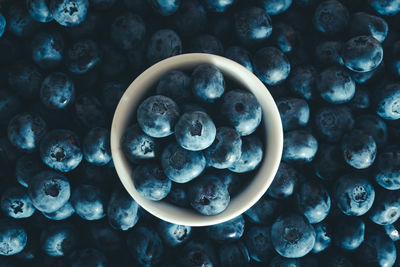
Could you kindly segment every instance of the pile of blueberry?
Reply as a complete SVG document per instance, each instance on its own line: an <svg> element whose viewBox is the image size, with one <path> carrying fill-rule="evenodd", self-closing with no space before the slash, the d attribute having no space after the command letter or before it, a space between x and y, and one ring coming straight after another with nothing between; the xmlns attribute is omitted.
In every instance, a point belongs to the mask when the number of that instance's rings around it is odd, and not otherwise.
<svg viewBox="0 0 400 267"><path fill-rule="evenodd" d="M400 191L400 0L75 0L0 0L0 266L241 266L399 266ZM238 62L256 74L267 86L277 103L285 131L283 158L273 183L261 200L244 214L226 223L200 228L172 224L158 220L139 207L120 184L112 163L109 140L111 119L118 101L129 84L147 67L165 58L187 52L202 52L222 55ZM175 182L168 199L187 206L186 188ZM238 179L226 178L231 189L244 182L240 174ZM201 114L201 107L186 105L188 114ZM187 102L184 95L171 97L179 105ZM145 128L139 125L129 130L134 133ZM179 148L171 142L170 153Z"/></svg>

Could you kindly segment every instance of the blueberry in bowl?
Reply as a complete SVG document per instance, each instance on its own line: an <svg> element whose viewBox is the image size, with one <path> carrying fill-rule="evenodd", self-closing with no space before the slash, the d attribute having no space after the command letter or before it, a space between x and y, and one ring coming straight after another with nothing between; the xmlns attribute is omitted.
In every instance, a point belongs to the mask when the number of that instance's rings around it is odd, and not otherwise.
<svg viewBox="0 0 400 267"><path fill-rule="evenodd" d="M282 153L283 143L283 131L278 109L274 101L262 82L246 68L233 61L219 56L208 54L195 53L176 56L159 62L142 73L128 88L122 97L115 112L111 132L111 151L114 164L121 182L127 191L142 208L159 218L176 225L199 226L213 225L231 220L243 213L260 199L271 184L277 170Z"/></svg>

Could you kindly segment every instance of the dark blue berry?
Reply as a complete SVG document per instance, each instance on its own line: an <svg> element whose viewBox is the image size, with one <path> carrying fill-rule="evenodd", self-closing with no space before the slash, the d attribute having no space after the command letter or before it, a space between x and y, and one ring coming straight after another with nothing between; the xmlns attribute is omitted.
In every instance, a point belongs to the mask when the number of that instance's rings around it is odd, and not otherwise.
<svg viewBox="0 0 400 267"><path fill-rule="evenodd" d="M217 259L216 251L212 243L206 240L202 241L198 240L192 240L186 244L183 248L183 250L180 254L177 264L178 266L197 267L203 266L206 267L217 266L218 262L218 257Z"/></svg>
<svg viewBox="0 0 400 267"><path fill-rule="evenodd" d="M342 149L345 161L351 166L357 169L363 169L367 168L372 165L375 159L377 151L377 147L373 137L364 132L360 130L354 130L344 136L342 142Z"/></svg>
<svg viewBox="0 0 400 267"><path fill-rule="evenodd" d="M306 101L302 99L294 98L281 98L276 101L276 103L280 113L281 118L284 131L294 130L295 129L300 128L307 125L309 119L310 113L309 107Z"/></svg>
<svg viewBox="0 0 400 267"><path fill-rule="evenodd" d="M380 90L376 90L374 101L375 101L376 113L384 119L389 120L395 120L400 119L400 83L391 83L382 88L377 88Z"/></svg>
<svg viewBox="0 0 400 267"><path fill-rule="evenodd" d="M311 162L316 154L318 149L318 142L312 134L307 131L303 130L295 130L284 133L284 141L282 159L288 163L303 164Z"/></svg>
<svg viewBox="0 0 400 267"><path fill-rule="evenodd" d="M292 0L258 0L259 5L261 5L266 11L269 15L276 15L280 14L284 12L291 6L292 2Z"/></svg>
<svg viewBox="0 0 400 267"><path fill-rule="evenodd" d="M101 101L104 106L108 111L113 112L114 112L122 96L127 88L127 85L123 82L116 81L114 82L109 82L105 83L102 89L101 96Z"/></svg>
<svg viewBox="0 0 400 267"><path fill-rule="evenodd" d="M164 59L178 55L182 53L182 43L180 38L174 30L168 29L161 29L156 32L152 35L150 39L147 47L146 58L149 65L152 65Z"/></svg>
<svg viewBox="0 0 400 267"><path fill-rule="evenodd" d="M189 239L191 235L191 230L192 230L190 226L179 225L170 223L165 221L160 221L157 227L158 232L161 238L167 246L176 246L180 245L189 240Z"/></svg>
<svg viewBox="0 0 400 267"><path fill-rule="evenodd" d="M377 162L375 174L375 181L381 186L386 189L391 190L396 190L400 189L400 147L396 146L388 146L382 151L377 155Z"/></svg>
<svg viewBox="0 0 400 267"><path fill-rule="evenodd" d="M110 30L111 34L110 35L111 39L117 47L122 48L120 49L128 50L136 48L143 40L145 36L146 32L146 26L142 18L138 15L129 12L119 16L114 19L111 25Z"/></svg>
<svg viewBox="0 0 400 267"><path fill-rule="evenodd" d="M90 241L93 242L98 249L107 253L113 254L121 251L123 242L120 232L115 230L111 228L105 223L100 221L99 223L95 222L90 225L89 232Z"/></svg>
<svg viewBox="0 0 400 267"><path fill-rule="evenodd" d="M251 226L246 232L244 241L247 247L250 257L254 260L258 262L268 262L273 257L274 253L274 249L271 242L271 228L266 226Z"/></svg>
<svg viewBox="0 0 400 267"><path fill-rule="evenodd" d="M16 162L15 171L15 175L18 182L18 183L24 187L28 187L29 182L32 177L40 171L44 169L44 165L43 165L41 160L34 154L28 154L20 157Z"/></svg>
<svg viewBox="0 0 400 267"><path fill-rule="evenodd" d="M332 231L330 226L325 220L321 222L313 225L314 229L316 233L316 237L314 246L312 250L313 253L319 253L326 250L330 245L332 241Z"/></svg>
<svg viewBox="0 0 400 267"><path fill-rule="evenodd" d="M379 0L369 0L368 2L371 7L378 13L381 15L394 15L400 12L400 1L396 0L381 1Z"/></svg>
<svg viewBox="0 0 400 267"><path fill-rule="evenodd" d="M287 57L278 49L274 47L266 47L259 50L254 54L253 61L255 73L259 79L268 85L276 85L282 83L289 75L291 68L290 63Z"/></svg>
<svg viewBox="0 0 400 267"><path fill-rule="evenodd" d="M75 96L75 87L73 81L65 74L61 72L55 72L48 75L43 81L40 90L40 97L41 101L47 108L52 109L63 109L71 105L74 100Z"/></svg>
<svg viewBox="0 0 400 267"><path fill-rule="evenodd" d="M271 35L272 31L272 24L271 19L265 10L261 8L255 7L247 7L239 11L234 15L235 21L235 27L236 33L239 39L244 43L258 43L266 40Z"/></svg>
<svg viewBox="0 0 400 267"><path fill-rule="evenodd" d="M26 4L28 11L32 18L40 22L45 23L50 21L53 20L53 16L49 8L49 1L45 0L26 0Z"/></svg>
<svg viewBox="0 0 400 267"><path fill-rule="evenodd" d="M19 4L13 5L8 8L7 17L7 31L18 37L23 37L21 38L29 37L37 30L40 24L32 18L32 16L28 13L27 9L23 6L21 2Z"/></svg>
<svg viewBox="0 0 400 267"><path fill-rule="evenodd" d="M219 256L220 264L223 266L233 266L248 267L250 263L250 259L247 247L241 242L237 242L235 243L229 244L225 244L219 248Z"/></svg>
<svg viewBox="0 0 400 267"><path fill-rule="evenodd" d="M336 246L345 250L355 250L363 243L364 239L365 228L365 224L362 219L352 216L348 216L344 217L342 216L336 220L334 224L334 232L333 239Z"/></svg>
<svg viewBox="0 0 400 267"><path fill-rule="evenodd" d="M163 16L169 16L175 13L178 9L180 5L181 1L182 0L148 0L149 3L155 12L156 12Z"/></svg>
<svg viewBox="0 0 400 267"><path fill-rule="evenodd" d="M103 107L98 99L92 95L81 95L75 102L73 108L74 114L73 114L77 124L82 127L86 129L90 129L96 127L107 127L106 117L106 113Z"/></svg>
<svg viewBox="0 0 400 267"><path fill-rule="evenodd" d="M94 165L101 166L108 164L111 160L110 135L110 130L103 128L93 128L88 132L83 141L82 149L85 160Z"/></svg>
<svg viewBox="0 0 400 267"><path fill-rule="evenodd" d="M221 13L224 12L235 3L236 0L201 0L208 11Z"/></svg>
<svg viewBox="0 0 400 267"><path fill-rule="evenodd" d="M96 42L92 40L84 40L73 43L66 53L66 57L65 62L66 60L67 69L71 72L77 74L82 74L86 73L91 70L95 67L100 64L102 59L101 52Z"/></svg>
<svg viewBox="0 0 400 267"><path fill-rule="evenodd" d="M187 188L186 184L184 184L172 183L171 189L170 192L167 197L167 200L173 204L174 204L178 206L185 207L189 206L189 205L187 197Z"/></svg>
<svg viewBox="0 0 400 267"><path fill-rule="evenodd" d="M171 181L164 173L162 169L158 164L152 163L149 163L137 166L133 173L133 179L136 190L144 197L150 200L158 201L166 197L170 191L171 187Z"/></svg>
<svg viewBox="0 0 400 267"><path fill-rule="evenodd" d="M393 266L396 260L396 250L395 246L393 242L383 231L380 231L375 233L367 234L363 243L357 251L356 254L357 257L361 266Z"/></svg>
<svg viewBox="0 0 400 267"><path fill-rule="evenodd" d="M307 100L315 98L316 88L317 71L316 68L310 65L301 65L293 68L288 79L289 83L289 87L292 93Z"/></svg>
<svg viewBox="0 0 400 267"><path fill-rule="evenodd" d="M302 178L301 174L288 164L282 161L272 183L268 189L267 194L272 197L277 199L281 199L289 197L296 191L300 181Z"/></svg>
<svg viewBox="0 0 400 267"><path fill-rule="evenodd" d="M287 53L293 52L293 50L299 46L301 40L299 34L291 25L282 23L279 23L275 25L274 26L273 32L271 38L273 42L282 52Z"/></svg>
<svg viewBox="0 0 400 267"><path fill-rule="evenodd" d="M388 54L389 56L389 61L390 65L389 66L391 70L396 76L400 76L400 41L396 41L391 47Z"/></svg>
<svg viewBox="0 0 400 267"><path fill-rule="evenodd" d="M333 145L323 144L319 146L317 154L313 161L314 170L316 175L322 180L331 181L335 179L341 175L346 168L346 165L343 158L343 154L340 147Z"/></svg>
<svg viewBox="0 0 400 267"><path fill-rule="evenodd" d="M45 217L51 220L59 221L64 220L72 216L75 212L75 211L71 203L69 202L67 202L67 203L57 210L53 212L48 212L50 213L44 212L42 213Z"/></svg>
<svg viewBox="0 0 400 267"><path fill-rule="evenodd" d="M12 65L8 73L8 82L10 86L14 88L19 95L24 98L35 98L39 94L39 90L42 82L43 77L37 68L37 67L32 64L22 61L18 61Z"/></svg>
<svg viewBox="0 0 400 267"><path fill-rule="evenodd" d="M315 28L320 32L328 35L332 35L337 34L344 31L348 25L349 19L349 12L347 8L338 1L334 0L325 1L320 3L315 11L313 21Z"/></svg>
<svg viewBox="0 0 400 267"><path fill-rule="evenodd" d="M378 146L386 143L388 136L388 132L387 127L385 122L377 116L372 114L370 115L362 115L356 118L355 121L355 128L361 130L372 137Z"/></svg>
<svg viewBox="0 0 400 267"><path fill-rule="evenodd" d="M139 218L138 211L139 206L131 196L123 188L119 187L114 190L108 203L107 211L108 221L113 228L117 230L121 230L125 231L133 227L137 222Z"/></svg>
<svg viewBox="0 0 400 267"><path fill-rule="evenodd" d="M245 228L245 221L242 215L239 216L226 222L210 226L205 227L205 232L208 238L209 238L216 241L223 242L227 241L228 242L238 240L243 236Z"/></svg>
<svg viewBox="0 0 400 267"><path fill-rule="evenodd" d="M195 53L205 53L219 55L223 55L224 51L224 49L222 43L217 38L212 35L206 34L201 34L203 35L199 35L192 38L187 49L188 52Z"/></svg>
<svg viewBox="0 0 400 267"><path fill-rule="evenodd" d="M254 135L242 137L242 151L241 156L228 170L238 173L250 172L251 171L258 167L261 162L263 158L263 145L260 139Z"/></svg>
<svg viewBox="0 0 400 267"><path fill-rule="evenodd" d="M33 215L35 209L25 189L18 187L10 187L5 190L2 194L1 199L1 208L4 213L9 216L16 219L27 218Z"/></svg>
<svg viewBox="0 0 400 267"><path fill-rule="evenodd" d="M387 35L388 31L388 26L387 22L383 19L379 17L363 12L358 12L352 15L350 24L349 35L353 37L363 35L370 35L380 42L382 43L385 39Z"/></svg>
<svg viewBox="0 0 400 267"><path fill-rule="evenodd" d="M191 86L193 94L202 101L210 103L213 103L220 98L223 94L225 90L225 82L224 77L221 71L216 67L212 65L204 64L196 67L193 72L191 76Z"/></svg>
<svg viewBox="0 0 400 267"><path fill-rule="evenodd" d="M51 0L50 5L50 9L54 19L56 22L63 26L70 27L78 25L85 20L89 5L89 0Z"/></svg>
<svg viewBox="0 0 400 267"><path fill-rule="evenodd" d="M316 45L314 55L315 55L315 59L318 64L326 66L335 65L343 65L344 63L342 58L341 53L343 47L343 43L339 41L323 41Z"/></svg>
<svg viewBox="0 0 400 267"><path fill-rule="evenodd" d="M268 225L272 223L277 217L282 207L280 202L276 200L272 199L265 195L249 209L245 212L245 215L249 218L251 222L259 224L266 224Z"/></svg>
<svg viewBox="0 0 400 267"><path fill-rule="evenodd" d="M3 35L6 27L6 22L7 24L5 17L4 18L3 14L0 13L0 38Z"/></svg>
<svg viewBox="0 0 400 267"><path fill-rule="evenodd" d="M107 214L105 214L106 208L106 197L104 193L100 189L95 186L91 185L80 185L74 189L71 196L71 203L73 206L77 215L79 215L82 219L90 221L94 220L98 220L102 218Z"/></svg>
<svg viewBox="0 0 400 267"><path fill-rule="evenodd" d="M56 67L60 64L63 59L64 45L64 39L59 33L55 32L47 33L49 32L41 32L34 36L32 43L32 55L33 61L43 69L51 69Z"/></svg>
<svg viewBox="0 0 400 267"><path fill-rule="evenodd" d="M369 91L358 87L353 98L349 103L349 106L354 109L363 110L364 110L370 107L371 104L370 93ZM354 80L354 76L353 74L353 78Z"/></svg>
<svg viewBox="0 0 400 267"><path fill-rule="evenodd" d="M15 255L22 251L25 247L27 243L27 235L24 229L15 221L8 219L0 219L0 255L7 256Z"/></svg>
<svg viewBox="0 0 400 267"><path fill-rule="evenodd" d="M203 31L205 28L207 20L207 14L205 8L200 4L198 0L186 0L181 2L180 6L177 12L172 16L171 21L175 29L177 29L178 33L184 36L193 36Z"/></svg>
<svg viewBox="0 0 400 267"><path fill-rule="evenodd" d="M55 257L66 256L76 248L78 244L78 231L73 225L69 224L56 224L49 227L50 228L45 228L42 232L40 238L41 248L47 255Z"/></svg>
<svg viewBox="0 0 400 267"><path fill-rule="evenodd" d="M370 219L375 223L380 225L384 225L391 224L397 221L400 216L400 194L396 191L386 191L388 190L377 190L376 194L376 198L373 205L368 214Z"/></svg>
<svg viewBox="0 0 400 267"><path fill-rule="evenodd" d="M242 65L248 69L249 71L253 72L253 66L250 52L245 49L245 48L237 46L232 46L228 48L227 48L224 55L228 58Z"/></svg>
<svg viewBox="0 0 400 267"><path fill-rule="evenodd" d="M190 83L191 81L189 76L183 72L178 70L172 70L162 76L157 86L156 90L157 94L167 96L173 100L177 103L183 103L191 99Z"/></svg>
<svg viewBox="0 0 400 267"><path fill-rule="evenodd" d="M231 197L232 196L233 197L235 195L240 192L242 185L242 181L238 174L225 169L221 170L217 170L216 174L226 186Z"/></svg>

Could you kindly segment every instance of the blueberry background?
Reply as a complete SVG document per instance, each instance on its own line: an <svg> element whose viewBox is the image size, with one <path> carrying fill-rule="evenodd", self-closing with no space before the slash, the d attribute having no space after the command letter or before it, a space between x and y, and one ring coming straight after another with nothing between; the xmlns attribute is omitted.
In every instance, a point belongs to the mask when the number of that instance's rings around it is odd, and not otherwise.
<svg viewBox="0 0 400 267"><path fill-rule="evenodd" d="M160 266L167 267L224 266L399 266L400 188L400 0L92 0L0 0L0 266L52 266ZM170 56L190 52L206 52L225 56L238 62L254 73L265 83L278 105L285 133L284 156L274 182L260 201L244 214L228 222L210 227L194 228L162 222L139 207L121 186L111 161L108 139L113 112L126 87L147 67ZM191 81L189 75L178 72L165 79L156 90L175 99L183 110L201 111L195 100L182 93ZM171 184L165 176L159 194L170 190L168 201L186 207L194 197L185 184ZM248 177L221 171L222 183L230 193L238 191ZM157 140L127 139L125 148L134 160L143 160L142 151L135 150L134 143L152 143L152 153L159 155ZM248 140L251 153L245 156L250 160L260 154L261 144ZM144 192L161 181L155 178L143 186ZM207 96L199 93L197 98L207 100ZM198 82L199 91L206 89ZM235 168L245 168L238 162Z"/></svg>

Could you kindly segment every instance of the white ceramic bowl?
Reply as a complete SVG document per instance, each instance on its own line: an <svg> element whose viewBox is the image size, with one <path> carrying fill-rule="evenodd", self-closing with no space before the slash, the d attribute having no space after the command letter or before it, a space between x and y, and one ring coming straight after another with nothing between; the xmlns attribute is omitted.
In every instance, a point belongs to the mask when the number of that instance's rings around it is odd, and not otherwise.
<svg viewBox="0 0 400 267"><path fill-rule="evenodd" d="M283 131L279 112L273 99L266 87L254 74L241 65L226 58L214 55L197 53L180 55L166 59L150 67L134 80L123 95L116 109L112 123L111 136L111 148L114 165L122 183L126 189L138 204L150 213L163 220L176 224L192 226L204 226L222 223L240 215L256 203L267 190L274 178L280 162L283 144ZM217 215L209 216L202 215L190 208L184 208L173 205L166 201L151 201L144 198L136 191L132 177L132 166L124 155L120 142L125 129L131 124L136 114L137 107L150 88L152 88L166 72L176 69L190 71L200 64L212 64L219 68L227 79L231 79L254 94L261 105L266 136L264 140L264 156L260 167L251 182L239 194L232 198L226 210Z"/></svg>

